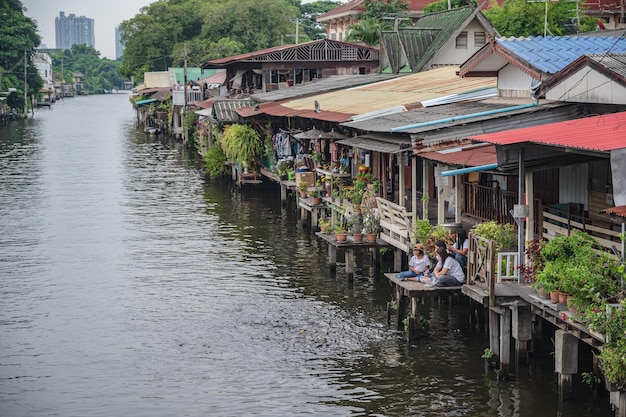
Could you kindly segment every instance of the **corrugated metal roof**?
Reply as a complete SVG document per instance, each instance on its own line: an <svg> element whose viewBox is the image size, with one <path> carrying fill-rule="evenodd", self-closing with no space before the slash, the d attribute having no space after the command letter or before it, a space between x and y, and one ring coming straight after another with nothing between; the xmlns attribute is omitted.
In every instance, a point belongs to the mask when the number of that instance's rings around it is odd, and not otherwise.
<svg viewBox="0 0 626 417"><path fill-rule="evenodd" d="M396 78L400 75L394 74L365 74L363 75L337 75L321 78L311 82L298 84L288 88L261 93L252 94L251 97L261 102L267 102L283 100L306 96L368 84Z"/></svg>
<svg viewBox="0 0 626 417"><path fill-rule="evenodd" d="M236 111L238 109L248 107L254 105L254 101L250 99L234 99L230 100L217 100L213 102L213 113L218 122L236 122L240 120L240 118Z"/></svg>
<svg viewBox="0 0 626 417"><path fill-rule="evenodd" d="M626 148L626 112L607 114L555 123L482 135L472 136L470 139L501 145L507 145L526 142L586 150L607 152L613 150Z"/></svg>
<svg viewBox="0 0 626 417"><path fill-rule="evenodd" d="M336 141L336 143L361 149L392 154L410 151L411 143L407 135L381 134L368 134L359 136L347 138L342 140Z"/></svg>
<svg viewBox="0 0 626 417"><path fill-rule="evenodd" d="M470 167L488 165L497 163L496 149L495 145L481 144L482 145L457 146L452 143L449 148L433 152L425 152L419 153L419 156L426 159L450 165L465 167Z"/></svg>
<svg viewBox="0 0 626 417"><path fill-rule="evenodd" d="M496 43L546 74L554 74L584 54L613 52L614 53L626 53L626 39L622 36L618 37L590 36L573 36L549 37L519 38L497 38Z"/></svg>
<svg viewBox="0 0 626 417"><path fill-rule="evenodd" d="M345 114L351 116L380 110L400 105L412 105L417 106L422 101L496 86L496 78L461 78L456 75L457 67L445 67L437 69L426 71L368 85L291 100L280 103L287 112L314 110L314 101L319 102L320 112L315 118L322 120L330 120L326 117L325 112ZM265 110L265 106L261 104L261 110ZM340 121L345 122L348 118ZM279 116L282 114L273 114Z"/></svg>
<svg viewBox="0 0 626 417"><path fill-rule="evenodd" d="M616 207L608 208L601 210L600 209L600 213L606 213L612 215L614 215L619 217L626 218L626 206L618 206Z"/></svg>
<svg viewBox="0 0 626 417"><path fill-rule="evenodd" d="M499 110L523 104L530 104L529 99L515 99L494 98L486 100L462 102L416 109L406 112L398 113L361 121L352 121L341 124L344 126L371 132L390 132L392 128L426 122L430 122L470 114L480 113L488 111ZM403 130L407 133L420 133L460 124L467 124L484 120L490 120L496 117L506 117L538 110L531 108L502 113L498 115L487 115L473 118L458 122L445 123L437 126L426 126Z"/></svg>

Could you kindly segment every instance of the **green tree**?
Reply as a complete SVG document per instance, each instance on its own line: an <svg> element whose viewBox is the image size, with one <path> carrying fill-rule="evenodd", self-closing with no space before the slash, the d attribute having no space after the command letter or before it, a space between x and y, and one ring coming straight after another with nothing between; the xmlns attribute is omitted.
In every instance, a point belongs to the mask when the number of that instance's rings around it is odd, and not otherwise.
<svg viewBox="0 0 626 417"><path fill-rule="evenodd" d="M380 36L381 26L380 22L373 18L364 18L357 23L349 26L349 33L345 41L354 42L362 42L370 46L378 45L380 41Z"/></svg>
<svg viewBox="0 0 626 417"><path fill-rule="evenodd" d="M317 23L316 19L319 15L323 14L340 6L342 4L337 1L322 0L305 4L299 6L300 10L302 27L309 38L313 40L326 38L326 32L324 28L321 24Z"/></svg>
<svg viewBox="0 0 626 417"><path fill-rule="evenodd" d="M294 19L299 13L297 5L293 0L170 0L156 2L141 9L140 13L131 19L121 24L122 42L125 46L120 73L127 77L133 76L137 79L143 78L144 72L167 70L170 66L181 66L186 57L189 65L199 66L208 59L226 56L234 52L249 52L279 45L283 35L294 33L295 27ZM218 55L222 52L227 55Z"/></svg>
<svg viewBox="0 0 626 417"><path fill-rule="evenodd" d="M395 23L395 19L399 19L400 25L410 25L410 20L406 18L406 11L408 8L408 4L402 0L390 0L386 1L378 0L364 0L365 11L359 15L360 22L350 25L349 29L350 31L346 41L361 42L371 46L378 45L380 40L380 32L383 30L393 30Z"/></svg>
<svg viewBox="0 0 626 417"><path fill-rule="evenodd" d="M115 87L119 88L122 87L124 80L119 74L118 69L120 65L118 62L105 58L101 58L99 53L95 48L81 44L73 45L71 49L59 51L55 50L48 51L53 61L53 71L57 79L70 84L73 82L72 73L76 72L80 72L84 74L84 81L90 93L100 93L109 91Z"/></svg>
<svg viewBox="0 0 626 417"><path fill-rule="evenodd" d="M441 0L431 3L425 6L423 12L424 14L431 13L448 10L448 0ZM450 4L451 8L456 8L464 6L471 4L471 5L476 6L477 4L475 0L450 0Z"/></svg>
<svg viewBox="0 0 626 417"><path fill-rule="evenodd" d="M4 91L8 88L16 88L19 93L10 95L7 101L8 106L23 109L25 105L24 100L24 60L26 57L28 96L34 96L44 84L32 62L32 58L36 47L40 45L41 39L37 32L36 22L24 15L25 8L20 0L2 0L0 4L0 48L0 90Z"/></svg>
<svg viewBox="0 0 626 417"><path fill-rule="evenodd" d="M523 0L506 0L501 6L494 2L484 13L491 23L503 37L517 37L544 36L544 21L547 4L547 35L556 36L579 32L585 32L595 29L595 20L579 12L581 25L578 29L576 21L576 4L565 0L561 0L557 3L547 2L527 2Z"/></svg>

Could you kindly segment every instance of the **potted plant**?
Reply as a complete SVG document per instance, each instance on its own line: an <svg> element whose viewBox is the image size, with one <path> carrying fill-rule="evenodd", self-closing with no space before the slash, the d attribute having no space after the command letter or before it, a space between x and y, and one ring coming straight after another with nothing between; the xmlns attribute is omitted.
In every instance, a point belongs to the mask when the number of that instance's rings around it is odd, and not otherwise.
<svg viewBox="0 0 626 417"><path fill-rule="evenodd" d="M363 223L360 215L358 216L354 216L353 218L352 225L353 241L356 243L361 243L363 239L364 236L363 231Z"/></svg>
<svg viewBox="0 0 626 417"><path fill-rule="evenodd" d="M370 209L364 214L363 219L363 232L366 236L368 242L375 242L380 228L380 219L374 211Z"/></svg>
<svg viewBox="0 0 626 417"><path fill-rule="evenodd" d="M225 128L224 133L221 139L221 144L224 154L229 160L239 162L244 166L248 166L252 160L260 155L261 149L261 143L259 134L253 128L240 124L234 124Z"/></svg>
<svg viewBox="0 0 626 417"><path fill-rule="evenodd" d="M330 229L332 223L330 219L324 218L320 218L318 221L318 226L320 227L320 231L323 233L327 233Z"/></svg>
<svg viewBox="0 0 626 417"><path fill-rule="evenodd" d="M302 198L306 198L308 190L308 183L304 181L300 181L298 184L298 188L300 193L300 197Z"/></svg>
<svg viewBox="0 0 626 417"><path fill-rule="evenodd" d="M342 243L347 241L347 229L344 222L339 222L335 225L334 232L336 240L338 243Z"/></svg>

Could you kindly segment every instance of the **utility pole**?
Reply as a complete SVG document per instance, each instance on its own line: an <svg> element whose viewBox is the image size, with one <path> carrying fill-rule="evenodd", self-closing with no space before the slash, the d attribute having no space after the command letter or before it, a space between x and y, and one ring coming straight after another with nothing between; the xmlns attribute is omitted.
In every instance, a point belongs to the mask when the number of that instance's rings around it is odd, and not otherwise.
<svg viewBox="0 0 626 417"><path fill-rule="evenodd" d="M187 141L187 130L188 130L185 126L185 121L187 114L188 98L188 93L187 70L187 45L185 42L184 47L184 103L183 116L183 120L181 124L183 129L183 142L186 143Z"/></svg>

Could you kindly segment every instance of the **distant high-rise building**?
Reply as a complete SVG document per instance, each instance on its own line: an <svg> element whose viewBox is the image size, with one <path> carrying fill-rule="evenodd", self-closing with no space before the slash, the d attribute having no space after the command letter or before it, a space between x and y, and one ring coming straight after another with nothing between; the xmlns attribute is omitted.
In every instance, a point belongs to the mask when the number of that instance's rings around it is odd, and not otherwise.
<svg viewBox="0 0 626 417"><path fill-rule="evenodd" d="M121 31L119 26L118 25L115 29L115 55L116 59L120 59L122 55L124 50L124 46L121 42L122 31Z"/></svg>
<svg viewBox="0 0 626 417"><path fill-rule="evenodd" d="M77 44L85 44L88 46L95 47L94 26L94 20L83 16L78 17L74 14L69 14L69 16L65 16L65 12L61 11L59 17L55 18L56 40L56 49L71 49L72 45Z"/></svg>

